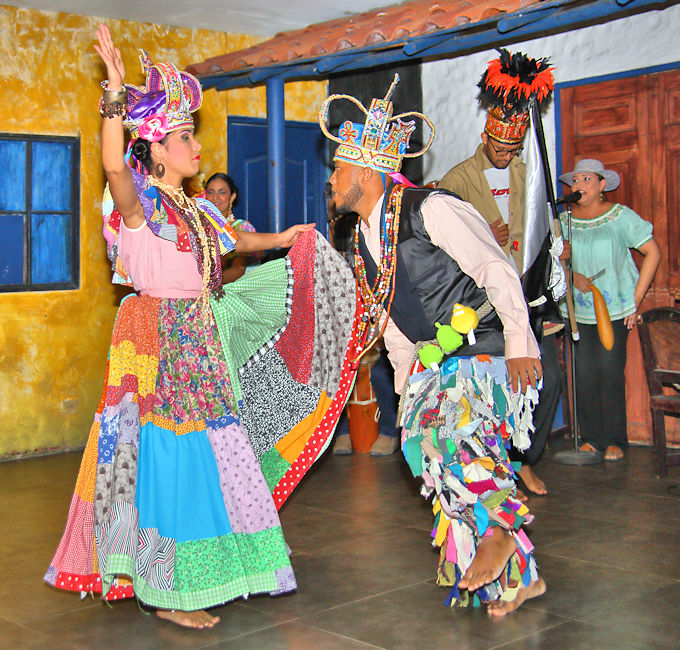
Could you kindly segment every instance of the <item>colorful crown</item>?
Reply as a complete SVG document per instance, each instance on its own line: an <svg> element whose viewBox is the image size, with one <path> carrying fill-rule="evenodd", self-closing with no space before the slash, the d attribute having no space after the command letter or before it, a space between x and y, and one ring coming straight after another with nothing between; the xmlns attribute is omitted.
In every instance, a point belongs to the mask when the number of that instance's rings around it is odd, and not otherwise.
<svg viewBox="0 0 680 650"><path fill-rule="evenodd" d="M399 75L395 73L395 77L384 99L372 99L369 111L355 98L349 95L335 94L328 97L321 106L319 113L319 123L324 134L330 139L339 143L333 159L338 160L388 173L398 172L401 167L402 159L420 156L430 147L434 138L435 127L426 116L417 112L408 112L392 117L393 107L390 97L399 79ZM330 103L338 99L346 99L357 105L367 116L364 125L347 121L339 127L338 138L328 131L328 114ZM405 121L401 119L409 116L420 117L430 128L430 137L426 145L418 152L407 153L410 137L416 127L415 121Z"/></svg>
<svg viewBox="0 0 680 650"><path fill-rule="evenodd" d="M480 89L479 98L481 105L488 111L485 132L494 139L507 144L518 144L522 142L528 123L528 114L530 102L533 98L542 107L549 101L553 88L553 70L547 58L539 59L532 59L520 52L513 54L501 47L499 58L490 61L478 85Z"/></svg>
<svg viewBox="0 0 680 650"><path fill-rule="evenodd" d="M127 116L123 123L128 129L133 140L139 137L153 141L159 141L169 132L178 130L193 125L191 114L199 108L202 102L202 91L200 83L193 75L179 70L171 63L152 63L146 51L140 49L140 58L143 71L147 78L145 86L139 87L125 84L128 93L127 98Z"/></svg>

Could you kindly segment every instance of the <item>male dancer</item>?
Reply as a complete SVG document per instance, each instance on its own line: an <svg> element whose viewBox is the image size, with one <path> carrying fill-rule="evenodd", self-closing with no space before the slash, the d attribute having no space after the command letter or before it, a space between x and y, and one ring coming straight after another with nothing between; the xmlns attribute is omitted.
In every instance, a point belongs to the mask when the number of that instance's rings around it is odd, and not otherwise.
<svg viewBox="0 0 680 650"><path fill-rule="evenodd" d="M330 181L337 210L359 213L355 255L358 286L365 312L357 334L366 351L382 333L395 371L395 387L402 395L402 449L414 475L422 475L424 495L433 495L435 522L433 536L441 551L437 583L451 587L447 603L474 604L489 603L489 614L503 615L546 590L521 525L532 520L527 508L516 499L515 475L503 444L512 439L519 447L528 447L532 404L537 400L536 385L541 376L538 346L532 333L519 280L483 218L472 206L447 193L394 184L392 178L405 181L398 173L403 157L423 154L432 142L434 131L427 117L415 113L430 125L432 136L421 152L405 152L415 124L393 116L389 99L398 77L383 100L373 99L365 124L344 122L337 138L327 130L328 104L341 97L360 105L356 98L336 94L327 99L320 112L321 129L339 145L334 155L335 169ZM415 352L422 342L436 338L435 323L448 324L456 302L476 310L479 321L471 337L439 366L422 367Z"/></svg>

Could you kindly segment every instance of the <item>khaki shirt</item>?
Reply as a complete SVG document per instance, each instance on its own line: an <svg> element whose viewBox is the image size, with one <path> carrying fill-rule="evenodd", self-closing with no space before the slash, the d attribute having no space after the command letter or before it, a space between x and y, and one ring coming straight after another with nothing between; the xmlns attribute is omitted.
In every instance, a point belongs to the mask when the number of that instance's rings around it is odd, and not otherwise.
<svg viewBox="0 0 680 650"><path fill-rule="evenodd" d="M479 211L489 224L502 218L483 171L493 167L484 152L484 145L480 143L474 155L452 168L439 182L438 187L452 191L471 204ZM509 164L510 189L509 210L509 225L510 235L508 243L503 249L508 258L512 254L517 269L521 269L522 265L524 201L526 165L515 156ZM518 243L518 251L511 250L512 243L515 239Z"/></svg>

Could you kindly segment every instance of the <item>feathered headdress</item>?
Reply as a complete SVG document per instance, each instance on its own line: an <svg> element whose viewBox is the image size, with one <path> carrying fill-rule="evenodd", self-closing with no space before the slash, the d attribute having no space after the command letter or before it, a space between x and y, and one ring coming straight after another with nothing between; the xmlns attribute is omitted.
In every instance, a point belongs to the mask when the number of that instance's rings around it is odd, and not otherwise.
<svg viewBox="0 0 680 650"><path fill-rule="evenodd" d="M478 84L480 91L478 98L482 107L488 111L485 132L494 139L507 144L517 144L522 142L527 126L530 100L534 97L542 108L548 102L553 90L553 68L547 58L533 59L520 52L512 54L507 49L501 48L499 58L490 61Z"/></svg>

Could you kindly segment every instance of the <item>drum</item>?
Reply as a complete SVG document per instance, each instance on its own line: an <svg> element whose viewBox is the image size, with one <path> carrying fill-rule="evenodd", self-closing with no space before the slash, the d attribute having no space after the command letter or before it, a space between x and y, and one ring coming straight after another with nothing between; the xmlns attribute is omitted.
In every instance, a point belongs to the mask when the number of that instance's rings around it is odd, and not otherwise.
<svg viewBox="0 0 680 650"><path fill-rule="evenodd" d="M379 428L378 423L379 415L378 404L370 380L370 372L378 357L378 352L370 351L361 359L357 373L355 383L350 397L347 403L347 413L349 433L353 452L368 453L378 436Z"/></svg>

